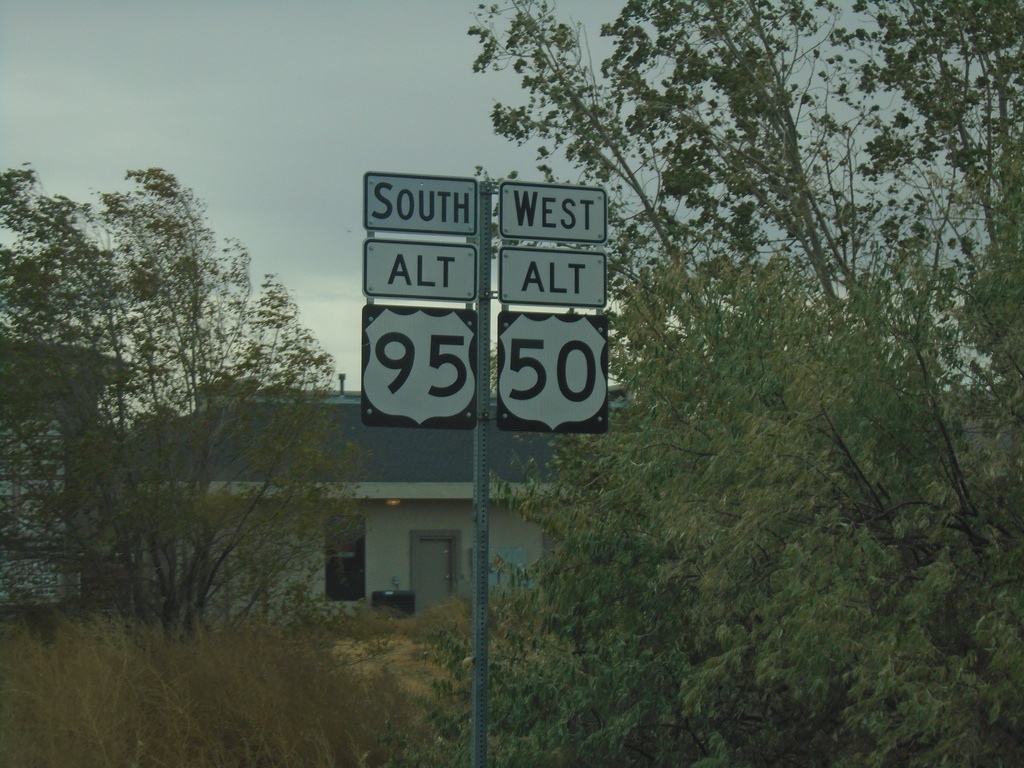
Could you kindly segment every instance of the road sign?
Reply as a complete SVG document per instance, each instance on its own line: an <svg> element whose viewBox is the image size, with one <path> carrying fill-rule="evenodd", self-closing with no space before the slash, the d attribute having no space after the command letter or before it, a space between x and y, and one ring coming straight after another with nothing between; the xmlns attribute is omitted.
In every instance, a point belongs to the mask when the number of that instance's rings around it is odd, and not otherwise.
<svg viewBox="0 0 1024 768"><path fill-rule="evenodd" d="M476 247L471 245L371 238L364 241L363 293L369 297L414 298L470 302L476 297Z"/></svg>
<svg viewBox="0 0 1024 768"><path fill-rule="evenodd" d="M476 314L473 310L367 305L363 310L362 355L362 422L369 426L456 428L473 428L476 424Z"/></svg>
<svg viewBox="0 0 1024 768"><path fill-rule="evenodd" d="M501 430L577 433L603 433L607 431L607 370L608 364L607 317L601 316L531 313L503 311L498 316L498 404L497 425Z"/></svg>
<svg viewBox="0 0 1024 768"><path fill-rule="evenodd" d="M478 222L477 207L477 181L472 178L464 178L375 173L364 174L364 227L368 230L468 236L476 235Z"/></svg>
<svg viewBox="0 0 1024 768"><path fill-rule="evenodd" d="M563 249L539 249L504 247L499 250L499 293L502 302L514 304L536 304L571 307L603 308L606 303L606 267L604 254L596 251L579 251Z"/></svg>
<svg viewBox="0 0 1024 768"><path fill-rule="evenodd" d="M604 243L607 239L607 195L603 189L577 186L504 182L499 185L499 230L502 238L520 240L543 240L582 243Z"/></svg>

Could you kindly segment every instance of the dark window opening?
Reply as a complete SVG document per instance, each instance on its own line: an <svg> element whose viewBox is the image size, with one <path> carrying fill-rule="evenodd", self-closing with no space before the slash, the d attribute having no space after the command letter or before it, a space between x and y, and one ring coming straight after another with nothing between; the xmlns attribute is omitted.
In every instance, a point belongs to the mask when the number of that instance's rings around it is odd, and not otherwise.
<svg viewBox="0 0 1024 768"><path fill-rule="evenodd" d="M365 580L365 536L360 536L353 540L328 548L325 572L325 590L327 599L337 601L354 601L364 599L366 595Z"/></svg>

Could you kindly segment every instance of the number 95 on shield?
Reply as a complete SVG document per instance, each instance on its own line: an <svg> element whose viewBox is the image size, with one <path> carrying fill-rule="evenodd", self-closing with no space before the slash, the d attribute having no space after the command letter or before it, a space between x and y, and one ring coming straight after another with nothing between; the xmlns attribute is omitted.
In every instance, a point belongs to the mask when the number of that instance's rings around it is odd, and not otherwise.
<svg viewBox="0 0 1024 768"><path fill-rule="evenodd" d="M361 419L364 425L371 426L472 429L476 422L476 332L477 318L474 310L366 305L363 310Z"/></svg>

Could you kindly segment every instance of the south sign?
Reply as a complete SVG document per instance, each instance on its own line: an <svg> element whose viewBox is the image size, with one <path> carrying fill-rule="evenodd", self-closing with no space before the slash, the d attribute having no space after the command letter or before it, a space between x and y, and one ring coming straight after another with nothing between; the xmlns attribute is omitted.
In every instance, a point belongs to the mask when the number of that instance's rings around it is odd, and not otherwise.
<svg viewBox="0 0 1024 768"><path fill-rule="evenodd" d="M507 304L529 304L572 307L603 308L606 303L606 261L603 252L505 247L499 251L499 290L501 301Z"/></svg>
<svg viewBox="0 0 1024 768"><path fill-rule="evenodd" d="M371 172L364 175L364 226L367 230L467 236L474 236L477 231L477 181L471 178L443 177L426 177Z"/></svg>
<svg viewBox="0 0 1024 768"><path fill-rule="evenodd" d="M577 186L504 182L499 185L500 221L500 237L515 240L542 240L581 243L604 243L607 239L607 195L603 189Z"/></svg>

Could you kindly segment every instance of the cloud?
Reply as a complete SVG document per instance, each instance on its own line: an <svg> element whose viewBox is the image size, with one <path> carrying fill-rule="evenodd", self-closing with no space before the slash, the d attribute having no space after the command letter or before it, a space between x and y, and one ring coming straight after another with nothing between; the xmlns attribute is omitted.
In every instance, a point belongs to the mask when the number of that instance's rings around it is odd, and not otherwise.
<svg viewBox="0 0 1024 768"><path fill-rule="evenodd" d="M304 317L355 386L359 365L359 314L361 306L362 176L367 170L470 177L479 164L498 176L516 168L529 177L534 154L493 136L489 115L495 101L515 101L521 92L512 73L472 74L477 42L467 34L479 0L387 0L363 1L176 0L168 2L125 0L6 0L0 16L0 165L5 168L32 162L49 192L86 200L93 191L122 189L127 169L163 166L208 202L211 225L220 236L238 238L253 253L254 283L266 272L276 273L294 293ZM575 15L604 20L613 17L620 3L610 0L563 0L558 6Z"/></svg>

